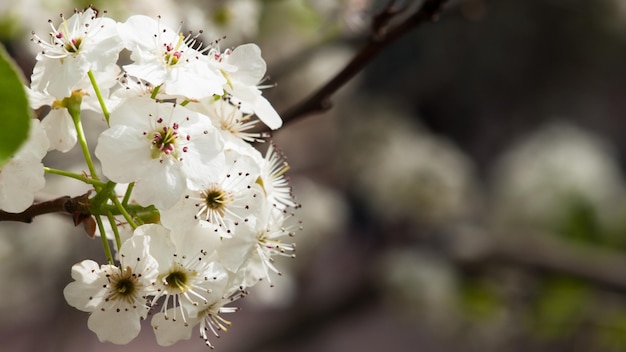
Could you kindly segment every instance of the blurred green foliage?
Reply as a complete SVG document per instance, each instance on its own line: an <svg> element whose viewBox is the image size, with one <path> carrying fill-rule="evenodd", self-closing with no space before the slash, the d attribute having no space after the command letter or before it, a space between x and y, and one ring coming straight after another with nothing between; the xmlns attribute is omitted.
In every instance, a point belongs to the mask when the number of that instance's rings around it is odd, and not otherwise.
<svg viewBox="0 0 626 352"><path fill-rule="evenodd" d="M480 322L487 322L496 318L497 314L502 311L504 302L493 282L482 279L467 280L461 287L460 298L462 311L473 319L475 319Z"/></svg>
<svg viewBox="0 0 626 352"><path fill-rule="evenodd" d="M531 328L537 336L547 339L558 339L575 333L584 319L591 292L585 283L572 278L559 276L547 279L541 284L537 296L532 304L532 309L530 313Z"/></svg>
<svg viewBox="0 0 626 352"><path fill-rule="evenodd" d="M626 299L621 295L601 289L584 280L561 274L546 273L526 278L520 292L512 295L510 289L501 284L498 278L487 273L476 277L464 277L459 296L462 310L471 324L485 324L492 323L504 312L509 314L515 325L538 344L547 343L555 344L555 350L567 349L568 343L579 340L583 349L592 348L604 351L619 351L626 348ZM624 248L624 235L626 229L622 226L608 226L599 220L597 212L591 204L580 197L572 196L564 199L562 216L553 225L552 232L573 245L580 246L600 246L612 249Z"/></svg>
<svg viewBox="0 0 626 352"><path fill-rule="evenodd" d="M31 113L25 90L23 85L24 80L21 76L20 72L17 67L7 53L3 46L0 46L0 154L0 166L7 162L10 157L15 154L23 142L27 139Z"/></svg>

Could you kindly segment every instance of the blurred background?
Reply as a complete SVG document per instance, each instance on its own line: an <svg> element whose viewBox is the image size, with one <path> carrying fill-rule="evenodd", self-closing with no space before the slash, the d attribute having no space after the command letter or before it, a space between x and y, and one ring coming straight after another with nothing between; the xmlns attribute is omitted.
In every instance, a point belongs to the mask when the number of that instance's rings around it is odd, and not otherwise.
<svg viewBox="0 0 626 352"><path fill-rule="evenodd" d="M275 288L259 283L244 300L236 302L242 311L228 316L234 326L219 339L212 339L217 351L424 351L626 351L626 189L623 173L626 160L626 7L624 0L459 0L450 2L437 23L424 24L392 45L335 96L333 110L289 123L272 137L289 159L292 181L304 229L297 237L298 258L278 263L285 275L274 280ZM29 77L38 47L29 41L31 30L42 36L49 31L47 21L92 3L118 22L133 14L160 15L174 23L181 19L190 30L204 29L207 42L223 36L222 48L253 41L261 46L273 87L263 92L279 111L285 111L324 84L367 42L370 19L387 2L370 0L93 1L45 0L0 1L0 39ZM203 351L207 349L197 335L168 349L158 346L147 323L138 338L127 346L101 344L87 328L87 315L66 305L61 289L70 281L70 265L90 257L104 261L99 242L91 240L64 215L39 216L32 225L5 223L0 225L0 351ZM41 199L84 193L85 186L51 176ZM80 159L73 153L52 153L45 162L80 172ZM396 1L414 11L419 2Z"/></svg>

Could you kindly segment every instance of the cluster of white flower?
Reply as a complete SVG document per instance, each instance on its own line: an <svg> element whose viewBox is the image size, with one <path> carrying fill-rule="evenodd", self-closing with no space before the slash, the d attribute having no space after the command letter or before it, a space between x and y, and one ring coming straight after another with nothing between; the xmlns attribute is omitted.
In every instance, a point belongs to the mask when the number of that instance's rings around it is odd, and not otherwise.
<svg viewBox="0 0 626 352"><path fill-rule="evenodd" d="M292 196L290 184L284 176L289 167L280 151L270 142L265 157L249 143L265 140L267 134L253 131L259 120L272 129L280 128L282 120L261 92L266 66L257 45L247 44L221 52L216 41L205 47L194 34L185 34L167 27L159 18L132 16L122 23L100 16L94 8L86 8L55 26L51 20L50 38L46 41L33 33L33 41L41 46L28 90L32 108L50 106L50 111L41 123L33 122L32 140L49 140L28 148L14 163L27 160L32 167L16 165L20 171L12 172L5 167L0 176L29 183L30 187L14 187L11 201L19 207L8 208L9 201L0 196L0 207L17 212L26 209L43 182L42 164L45 149L66 152L79 143L90 173L80 175L45 167L48 173L72 177L94 186L95 194L90 200L89 211L98 227L109 263L102 265L86 259L72 268L72 281L64 290L67 303L90 314L87 326L102 340L125 345L139 334L141 322L151 309L156 310L151 321L159 345L168 345L190 337L192 328L199 326L201 335L210 347L209 336L227 328L231 324L220 315L237 309L224 306L245 295L249 287L280 272L272 262L276 255L293 256L295 245L284 241L300 227L292 212L298 207ZM81 110L97 111L107 124L94 149L106 181L99 177L89 151L80 120ZM119 67L119 58L123 50L128 50L132 63ZM116 261L109 248L109 238L118 250ZM23 178L25 174L36 175L37 181ZM15 185L2 179L1 185Z"/></svg>

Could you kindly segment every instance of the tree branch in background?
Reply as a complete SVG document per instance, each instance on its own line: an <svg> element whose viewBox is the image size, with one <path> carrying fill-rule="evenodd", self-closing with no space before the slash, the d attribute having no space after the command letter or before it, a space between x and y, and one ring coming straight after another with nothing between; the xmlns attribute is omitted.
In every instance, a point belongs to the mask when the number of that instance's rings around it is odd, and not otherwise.
<svg viewBox="0 0 626 352"><path fill-rule="evenodd" d="M572 243L558 238L551 234L505 234L497 235L481 233L465 233L461 231L449 239L448 253L449 259L458 264L460 268L480 268L496 267L500 265L511 265L535 271L563 274L583 279L598 287L621 293L626 293L626 257L623 252L604 247Z"/></svg>
<svg viewBox="0 0 626 352"><path fill-rule="evenodd" d="M482 271L481 270L507 266L543 273L555 273L567 275L585 280L596 287L623 294L626 293L626 257L623 253L606 248L577 245L555 237L554 234L507 234L497 235L478 228L476 231L454 231L446 238L447 246L444 246L443 259L451 262L461 269ZM349 289L321 300L324 304L317 302L306 302L298 305L285 316L285 320L278 326L263 327L242 341L234 350L240 352L289 348L293 343L312 338L334 322L368 307L376 306L385 293L381 291L382 286L376 282L376 276L364 269L357 275L348 275L353 281ZM371 264L383 250L378 245L375 250L362 252L358 260L362 263L361 268L371 268ZM399 244L387 243L387 247ZM434 245L439 249L440 242Z"/></svg>
<svg viewBox="0 0 626 352"><path fill-rule="evenodd" d="M338 90L353 78L384 49L413 29L425 22L432 22L437 20L447 0L426 0L417 11L409 16L396 26L390 26L390 21L406 10L405 8L395 8L395 1L391 0L387 4L384 9L373 18L371 26L372 31L368 42L342 70L324 86L311 96L295 106L280 114L285 124L314 113L320 113L326 111L332 107L331 98Z"/></svg>

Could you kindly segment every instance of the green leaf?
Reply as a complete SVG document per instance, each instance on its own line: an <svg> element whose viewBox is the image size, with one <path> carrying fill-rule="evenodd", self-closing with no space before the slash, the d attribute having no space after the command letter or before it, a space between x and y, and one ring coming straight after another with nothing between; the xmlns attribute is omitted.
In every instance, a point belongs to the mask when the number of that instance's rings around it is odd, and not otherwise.
<svg viewBox="0 0 626 352"><path fill-rule="evenodd" d="M31 116L31 112L24 87L24 80L20 72L1 44L0 46L0 167L3 165L14 155L21 145L27 138Z"/></svg>

